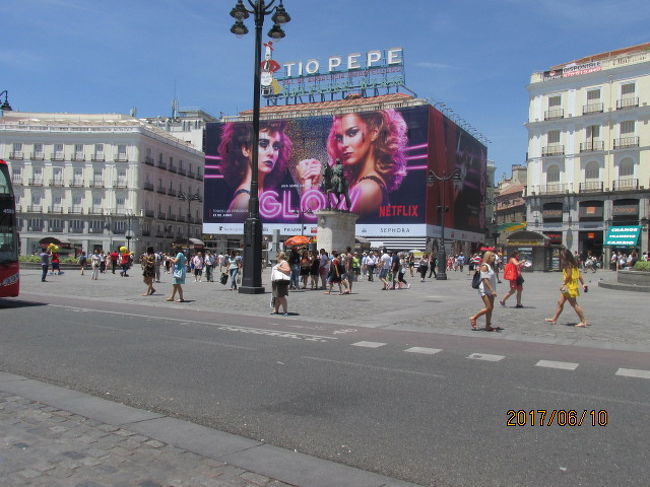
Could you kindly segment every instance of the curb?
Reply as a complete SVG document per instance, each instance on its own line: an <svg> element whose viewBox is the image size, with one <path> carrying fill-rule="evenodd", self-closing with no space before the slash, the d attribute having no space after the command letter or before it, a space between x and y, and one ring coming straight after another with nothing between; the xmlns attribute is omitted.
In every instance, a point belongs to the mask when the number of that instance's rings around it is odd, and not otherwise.
<svg viewBox="0 0 650 487"><path fill-rule="evenodd" d="M0 390L55 407L100 422L128 429L185 450L299 487L339 487L344 486L367 487L420 487L416 484L392 479L381 475L310 456L227 433L161 414L135 408L62 387L49 384L10 373L0 372Z"/></svg>

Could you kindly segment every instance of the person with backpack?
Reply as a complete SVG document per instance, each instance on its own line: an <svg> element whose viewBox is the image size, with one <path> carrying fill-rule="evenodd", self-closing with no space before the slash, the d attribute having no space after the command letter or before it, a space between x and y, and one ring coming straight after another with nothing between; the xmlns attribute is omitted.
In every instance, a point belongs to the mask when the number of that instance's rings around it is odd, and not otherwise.
<svg viewBox="0 0 650 487"><path fill-rule="evenodd" d="M339 295L349 294L347 282L344 278L345 271L345 267L338 252L336 251L332 251L332 255L333 257L330 268L329 284L329 288L326 292L327 295L331 294L332 287L335 283L338 284L339 290ZM345 293L342 289L342 283L346 288Z"/></svg>
<svg viewBox="0 0 650 487"><path fill-rule="evenodd" d="M485 315L486 319L486 323L485 330L492 332L501 330L501 328L492 326L492 314L494 307L494 302L497 296L496 287L496 274L493 268L495 259L495 254L489 250L484 253L478 272L479 274L478 291L484 305L483 308L469 318L470 323L472 330L478 330L477 321L481 316ZM472 283L472 287L476 287L476 282L478 279L474 278Z"/></svg>

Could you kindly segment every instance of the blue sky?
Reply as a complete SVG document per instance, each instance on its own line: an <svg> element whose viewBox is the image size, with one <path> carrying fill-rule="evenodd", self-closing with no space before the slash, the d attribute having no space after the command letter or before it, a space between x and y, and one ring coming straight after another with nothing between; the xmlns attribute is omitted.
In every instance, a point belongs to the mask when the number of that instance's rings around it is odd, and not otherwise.
<svg viewBox="0 0 650 487"><path fill-rule="evenodd" d="M315 58L324 61L330 56L399 46L404 49L407 86L420 96L444 102L489 139L488 156L497 162L497 177L509 171L510 165L524 162L526 149L527 84L531 73L583 56L649 41L650 5L647 0L454 0L284 0L285 6L293 20L284 27L288 36L279 43L273 57L282 62ZM213 114L233 114L252 106L253 35L237 38L229 32L233 19L228 15L236 0L113 0L105 3L94 0L2 0L3 41L0 45L0 91L7 89L13 110L74 113L125 112L137 106L139 116L168 115L175 87L180 106L200 107Z"/></svg>

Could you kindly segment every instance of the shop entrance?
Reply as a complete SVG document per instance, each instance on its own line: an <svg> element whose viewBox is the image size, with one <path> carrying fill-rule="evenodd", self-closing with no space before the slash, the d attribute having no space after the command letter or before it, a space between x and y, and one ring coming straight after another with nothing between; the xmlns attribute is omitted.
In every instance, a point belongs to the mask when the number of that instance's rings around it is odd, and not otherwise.
<svg viewBox="0 0 650 487"><path fill-rule="evenodd" d="M603 251L603 231L581 231L579 234L579 250L580 254L583 258L589 255L592 255L601 258Z"/></svg>

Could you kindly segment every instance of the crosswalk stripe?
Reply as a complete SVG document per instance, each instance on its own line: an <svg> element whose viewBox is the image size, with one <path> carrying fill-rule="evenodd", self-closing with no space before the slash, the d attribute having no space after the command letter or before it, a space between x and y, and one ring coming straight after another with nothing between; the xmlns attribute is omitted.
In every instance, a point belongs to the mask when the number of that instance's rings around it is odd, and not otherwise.
<svg viewBox="0 0 650 487"><path fill-rule="evenodd" d="M629 377L639 378L650 379L650 370L632 369L623 368L619 368L615 375Z"/></svg>
<svg viewBox="0 0 650 487"><path fill-rule="evenodd" d="M438 349L422 347L412 347L403 351L413 353L427 354L432 355L442 351L442 349Z"/></svg>
<svg viewBox="0 0 650 487"><path fill-rule="evenodd" d="M369 348L378 348L383 346L387 344L386 343L374 342L364 341L360 341L362 342L353 343L352 346L364 347Z"/></svg>
<svg viewBox="0 0 650 487"><path fill-rule="evenodd" d="M559 361L539 360L535 365L539 367L554 368L556 369L569 370L573 371L578 367L579 363L563 362Z"/></svg>
<svg viewBox="0 0 650 487"><path fill-rule="evenodd" d="M505 358L505 356L500 355L496 355L477 353L471 353L467 358L471 359L487 361L497 362Z"/></svg>

